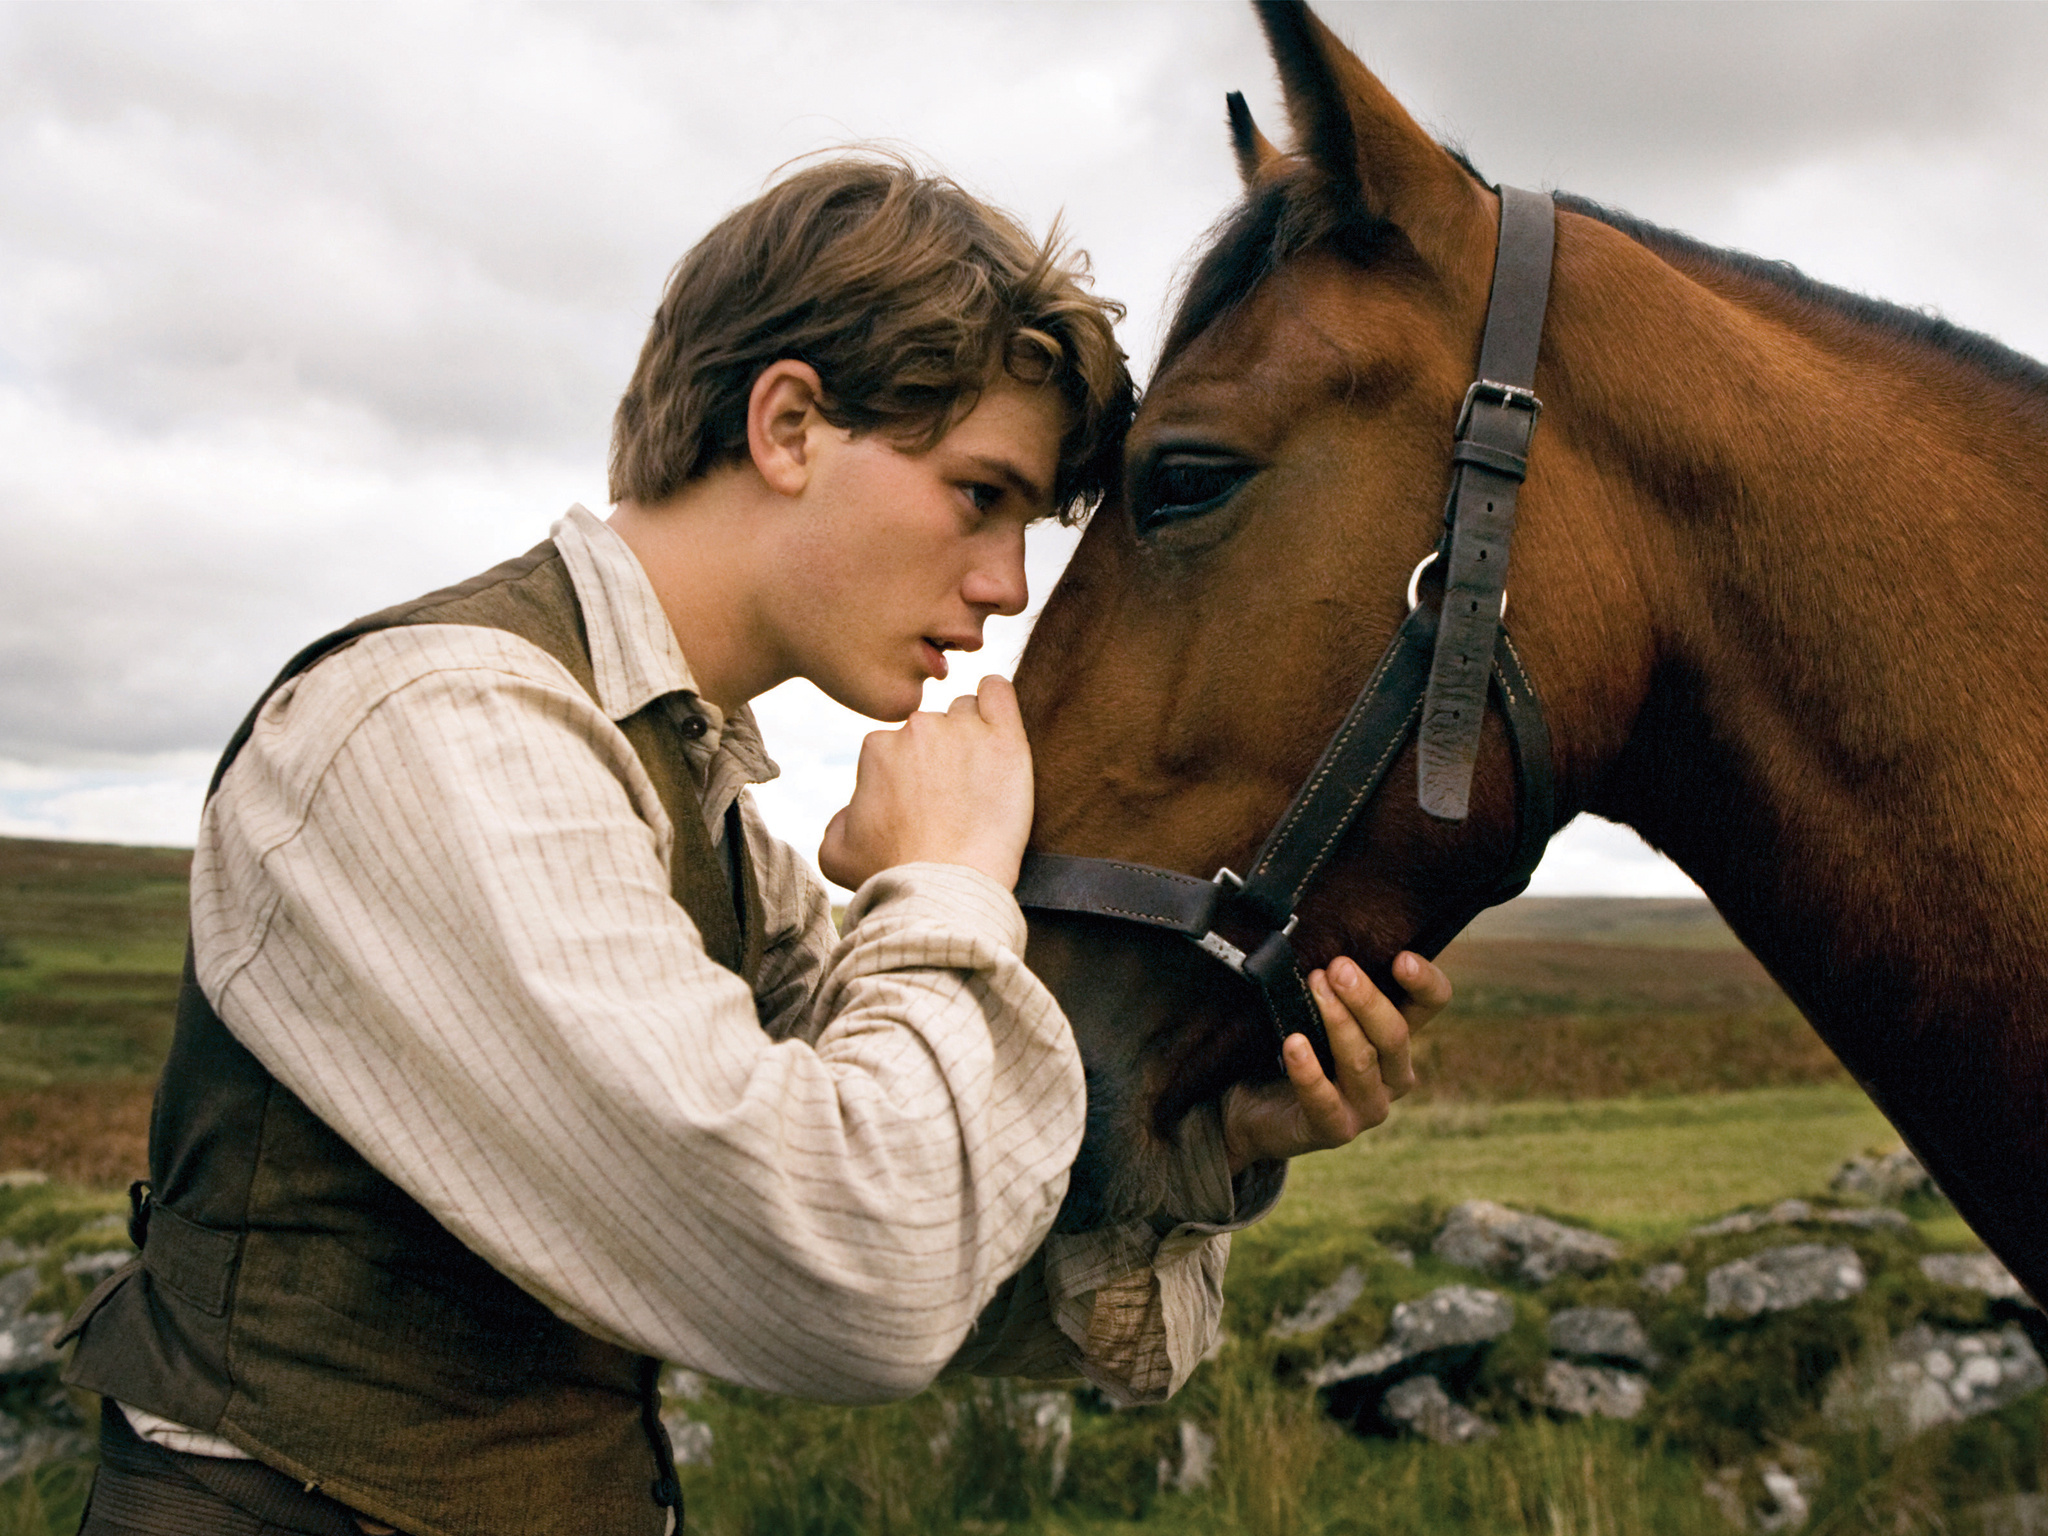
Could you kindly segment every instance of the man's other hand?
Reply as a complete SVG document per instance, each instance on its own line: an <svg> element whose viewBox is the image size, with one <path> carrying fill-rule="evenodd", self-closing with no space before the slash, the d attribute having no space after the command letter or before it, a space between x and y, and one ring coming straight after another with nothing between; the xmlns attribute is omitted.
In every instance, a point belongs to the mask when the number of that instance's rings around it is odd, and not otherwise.
<svg viewBox="0 0 2048 1536"><path fill-rule="evenodd" d="M1233 1175L1251 1162L1341 1146L1384 1121L1394 1100L1406 1094L1417 1082L1411 1055L1411 1036L1446 1006L1453 995L1450 982L1434 964L1409 951L1394 960L1393 974L1411 999L1403 1008L1392 1004L1353 961L1343 957L1310 974L1309 985L1328 1034L1337 1071L1335 1084L1326 1077L1306 1037L1296 1032L1282 1043L1288 1084L1231 1088L1223 1101L1225 1143Z"/></svg>
<svg viewBox="0 0 2048 1536"><path fill-rule="evenodd" d="M1007 890L1015 886L1033 815L1033 782L1030 752L1011 683L993 675L982 680L976 695L957 698L945 713L918 712L896 730L871 733L863 742L853 797L830 821L819 851L819 867L829 879L851 890L882 869L913 862L957 863L982 871Z"/></svg>

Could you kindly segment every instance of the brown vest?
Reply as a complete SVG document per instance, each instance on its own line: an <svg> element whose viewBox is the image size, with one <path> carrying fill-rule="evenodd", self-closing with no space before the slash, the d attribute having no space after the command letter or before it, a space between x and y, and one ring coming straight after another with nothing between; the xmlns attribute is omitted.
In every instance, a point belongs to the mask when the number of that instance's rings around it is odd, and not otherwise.
<svg viewBox="0 0 2048 1536"><path fill-rule="evenodd" d="M659 1536L679 1495L658 1414L657 1361L599 1340L561 1320L470 1251L313 1114L234 1039L196 984L189 950L174 1039L150 1127L150 1188L132 1225L142 1256L95 1292L70 1325L80 1340L65 1380L226 1440L363 1513L419 1536ZM622 723L674 826L672 896L694 919L712 958L754 984L760 961L763 909L734 808L726 824L730 866L709 838L681 745L662 700ZM507 630L548 651L595 697L588 641L569 575L551 542L470 581L351 624L300 652L265 693L368 632L405 624L460 623ZM254 709L224 754L214 787L250 735Z"/></svg>

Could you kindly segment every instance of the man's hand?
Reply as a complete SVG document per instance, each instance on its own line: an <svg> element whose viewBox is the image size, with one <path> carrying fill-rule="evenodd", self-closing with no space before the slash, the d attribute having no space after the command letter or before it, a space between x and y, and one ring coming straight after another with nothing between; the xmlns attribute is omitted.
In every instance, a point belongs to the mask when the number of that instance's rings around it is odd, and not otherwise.
<svg viewBox="0 0 2048 1536"><path fill-rule="evenodd" d="M984 677L975 696L956 699L945 714L916 712L897 730L869 734L862 743L853 798L830 822L819 851L819 867L833 882L855 889L879 870L921 861L967 865L988 875L1006 890L1015 886L1033 815L1033 778L1029 748L1012 686L1006 679Z"/></svg>
<svg viewBox="0 0 2048 1536"><path fill-rule="evenodd" d="M1344 957L1309 975L1309 984L1330 1039L1338 1080L1329 1082L1306 1038L1297 1032L1284 1040L1282 1053L1289 1084L1231 1088L1223 1100L1224 1139L1233 1176L1253 1161L1291 1157L1304 1152L1341 1146L1384 1121L1393 1102L1415 1086L1410 1044L1412 1035L1451 1001L1451 983L1435 965L1407 951L1394 961L1393 973L1411 999L1405 1007L1395 1008L1355 963Z"/></svg>

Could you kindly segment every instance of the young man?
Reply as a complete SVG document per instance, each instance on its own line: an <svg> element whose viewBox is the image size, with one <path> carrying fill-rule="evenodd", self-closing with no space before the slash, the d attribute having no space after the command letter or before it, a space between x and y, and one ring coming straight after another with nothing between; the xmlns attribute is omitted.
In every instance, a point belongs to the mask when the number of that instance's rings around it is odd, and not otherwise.
<svg viewBox="0 0 2048 1536"><path fill-rule="evenodd" d="M204 820L193 875L193 954L134 1228L144 1254L81 1309L70 1380L104 1395L103 1462L85 1532L400 1530L424 1536L664 1532L679 1502L654 1384L661 1358L761 1388L856 1403L917 1391L956 1353L976 1367L1085 1375L1132 1401L1176 1387L1215 1333L1224 1233L1271 1204L1280 1156L1355 1134L1407 1080L1405 1022L1356 975L1319 989L1334 1031L1375 1041L1386 1084L1333 1088L1309 1065L1298 1105L1247 1107L1231 1144L1256 1165L1233 1183L1215 1114L1188 1140L1187 1203L1133 1232L1081 1234L1042 1250L1083 1127L1082 1071L1063 1016L1019 960L1025 928L1010 893L1032 816L1030 759L1010 690L995 680L942 715L912 713L950 650L978 648L985 618L1023 610L1025 525L1084 510L1103 490L1132 398L1106 304L1002 214L896 163L853 160L810 166L727 219L676 268L617 418L610 524L574 508L541 547L467 583L353 624L296 657L231 745ZM747 701L792 676L903 730L870 738L820 863L857 893L836 935L825 891L761 825L743 787L773 775Z"/></svg>

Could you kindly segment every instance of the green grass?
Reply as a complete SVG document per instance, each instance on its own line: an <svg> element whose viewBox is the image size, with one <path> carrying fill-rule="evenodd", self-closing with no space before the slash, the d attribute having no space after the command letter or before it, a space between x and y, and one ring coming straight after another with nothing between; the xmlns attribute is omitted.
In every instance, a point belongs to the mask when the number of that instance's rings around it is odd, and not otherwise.
<svg viewBox="0 0 2048 1536"><path fill-rule="evenodd" d="M0 838L0 933L12 940L50 940L86 948L155 942L177 948L183 941L190 851Z"/></svg>
<svg viewBox="0 0 2048 1536"><path fill-rule="evenodd" d="M93 1470L89 1462L67 1461L51 1464L0 1485L0 1536L71 1536L81 1521Z"/></svg>
<svg viewBox="0 0 2048 1536"><path fill-rule="evenodd" d="M1708 901L1698 898L1525 897L1480 913L1458 942L1508 940L1602 944L1643 948L1735 951L1743 947Z"/></svg>
<svg viewBox="0 0 2048 1536"><path fill-rule="evenodd" d="M1741 1206L1821 1191L1844 1158L1871 1148L1896 1146L1897 1136L1859 1089L1823 1085L1659 1098L1479 1105L1445 1102L1397 1106L1387 1124L1344 1149L1299 1160L1290 1171L1287 1194L1268 1225L1285 1230L1341 1225L1370 1230L1418 1199L1450 1204L1470 1197L1573 1215L1625 1239L1662 1238Z"/></svg>
<svg viewBox="0 0 2048 1536"><path fill-rule="evenodd" d="M168 1044L185 938L188 852L0 839L0 1090L155 1075Z"/></svg>
<svg viewBox="0 0 2048 1536"><path fill-rule="evenodd" d="M1938 1201L1916 1209L1916 1233L1829 1233L1858 1249L1875 1280L1856 1302L1731 1326L1700 1316L1701 1275L1756 1240L1689 1237L1689 1228L1738 1206L1820 1193L1844 1156L1896 1140L1855 1090L1829 1086L1607 1102L1420 1106L1347 1152L1302 1161L1275 1216L1237 1238L1227 1289L1227 1346L1170 1405L1118 1413L1083 1400L1064 1484L1050 1496L1044 1457L1002 1430L1010 1386L949 1382L907 1404L854 1412L783 1402L715 1384L692 1413L715 1427L718 1465L688 1473L693 1529L814 1536L871 1531L1008 1531L1045 1536L1146 1532L1455 1536L1726 1532L1701 1480L1716 1461L1770 1453L1779 1433L1817 1449L1828 1467L1813 1529L1827 1532L1968 1530L1966 1511L1983 1499L2040 1487L2048 1416L2041 1394L1998 1414L1926 1435L1894 1453L1821 1423L1817 1387L1829 1372L1915 1316L1966 1329L1988 1325L1984 1306L1932 1291L1914 1263L1925 1248L1972 1245L1960 1222ZM1635 1257L1610 1277L1515 1291L1519 1322L1486 1363L1474 1391L1509 1420L1498 1441L1453 1449L1357 1438L1328 1419L1298 1380L1303 1363L1377 1342L1394 1302L1470 1276L1430 1257L1425 1246L1447 1202L1485 1195L1594 1224L1633 1244ZM1522 1406L1546 1352L1542 1330L1550 1306L1633 1305L1673 1361L1642 1424L1556 1424ZM1368 1297L1307 1346L1262 1337L1275 1310L1293 1308L1349 1262L1367 1265ZM1218 1440L1216 1481L1199 1494L1160 1492L1156 1470L1186 1417ZM1660 1302L1637 1290L1634 1263L1674 1257L1691 1268L1689 1287ZM1395 1260L1394 1243L1416 1251L1412 1268Z"/></svg>
<svg viewBox="0 0 2048 1536"><path fill-rule="evenodd" d="M1697 1276L1732 1240L1687 1239L1684 1229L1734 1206L1820 1192L1841 1157L1892 1138L1852 1090L1828 1086L1634 1101L1418 1107L1348 1151L1301 1161L1276 1215L1236 1240L1225 1321L1232 1340L1172 1404L1120 1413L1083 1396L1063 1482L1052 1494L1048 1448L1028 1442L1023 1386L954 1380L901 1404L856 1411L783 1400L714 1383L686 1410L715 1429L715 1466L684 1472L693 1531L780 1536L1009 1531L1024 1536L1109 1536L1109 1532L1306 1533L1310 1536L1461 1536L1717 1532L1726 1527L1700 1487L1704 1458L1752 1443L1724 1418L1754 1416L1757 1435L1784 1421L1811 1440L1811 1403L1773 1387L1777 1355L1843 1357L1920 1295L1910 1255L1962 1236L1946 1210L1930 1211L1917 1239L1855 1233L1883 1282L1865 1300L1795 1331L1758 1335L1746 1358L1766 1369L1668 1381L1670 1410L1654 1425L1560 1424L1522 1415L1487 1447L1445 1448L1359 1439L1326 1418L1289 1368L1288 1346L1262 1337L1275 1306L1292 1306L1351 1260L1372 1266L1369 1300L1320 1344L1373 1343L1394 1300L1465 1276L1422 1254L1412 1270L1394 1263L1387 1244L1423 1245L1434 1208L1477 1194L1580 1219L1687 1260ZM1897 1456L1839 1437L1821 1442L1831 1467L1818 1530L1948 1531L1973 1500L2039 1486L2043 1422L2039 1395L2007 1412L1926 1437ZM72 1304L78 1282L57 1272L62 1253L105 1245L117 1196L50 1186L0 1192L0 1236L54 1245L47 1307ZM81 1469L72 1464L0 1485L0 1536L54 1536L75 1526ZM1522 1292L1520 1321L1479 1388L1512 1409L1517 1379L1540 1367L1543 1301ZM1217 1477L1200 1493L1161 1492L1156 1467L1174 1448L1185 1417L1218 1440ZM1682 1294L1647 1319L1660 1342L1700 1328L1696 1298ZM1604 1304L1635 1295L1627 1277L1584 1283L1571 1299Z"/></svg>
<svg viewBox="0 0 2048 1536"><path fill-rule="evenodd" d="M1057 1498L1048 1493L1047 1457L1007 1431L996 1410L1010 1397L1000 1386L950 1384L903 1405L854 1412L788 1404L720 1389L697 1412L731 1448L713 1469L685 1470L690 1529L720 1536L841 1536L874 1533L1013 1531L1043 1536L1176 1531L1253 1536L1444 1536L1448 1533L1707 1533L1719 1530L1720 1515L1703 1498L1693 1460L1616 1424L1563 1427L1538 1418L1512 1425L1491 1446L1467 1451L1359 1439L1326 1418L1308 1392L1276 1383L1254 1350L1212 1364L1176 1405L1121 1413L1085 1408L1077 1417L1068 1471ZM1161 1492L1155 1464L1175 1447L1184 1415L1206 1424L1217 1440L1216 1474L1208 1488L1193 1493Z"/></svg>

